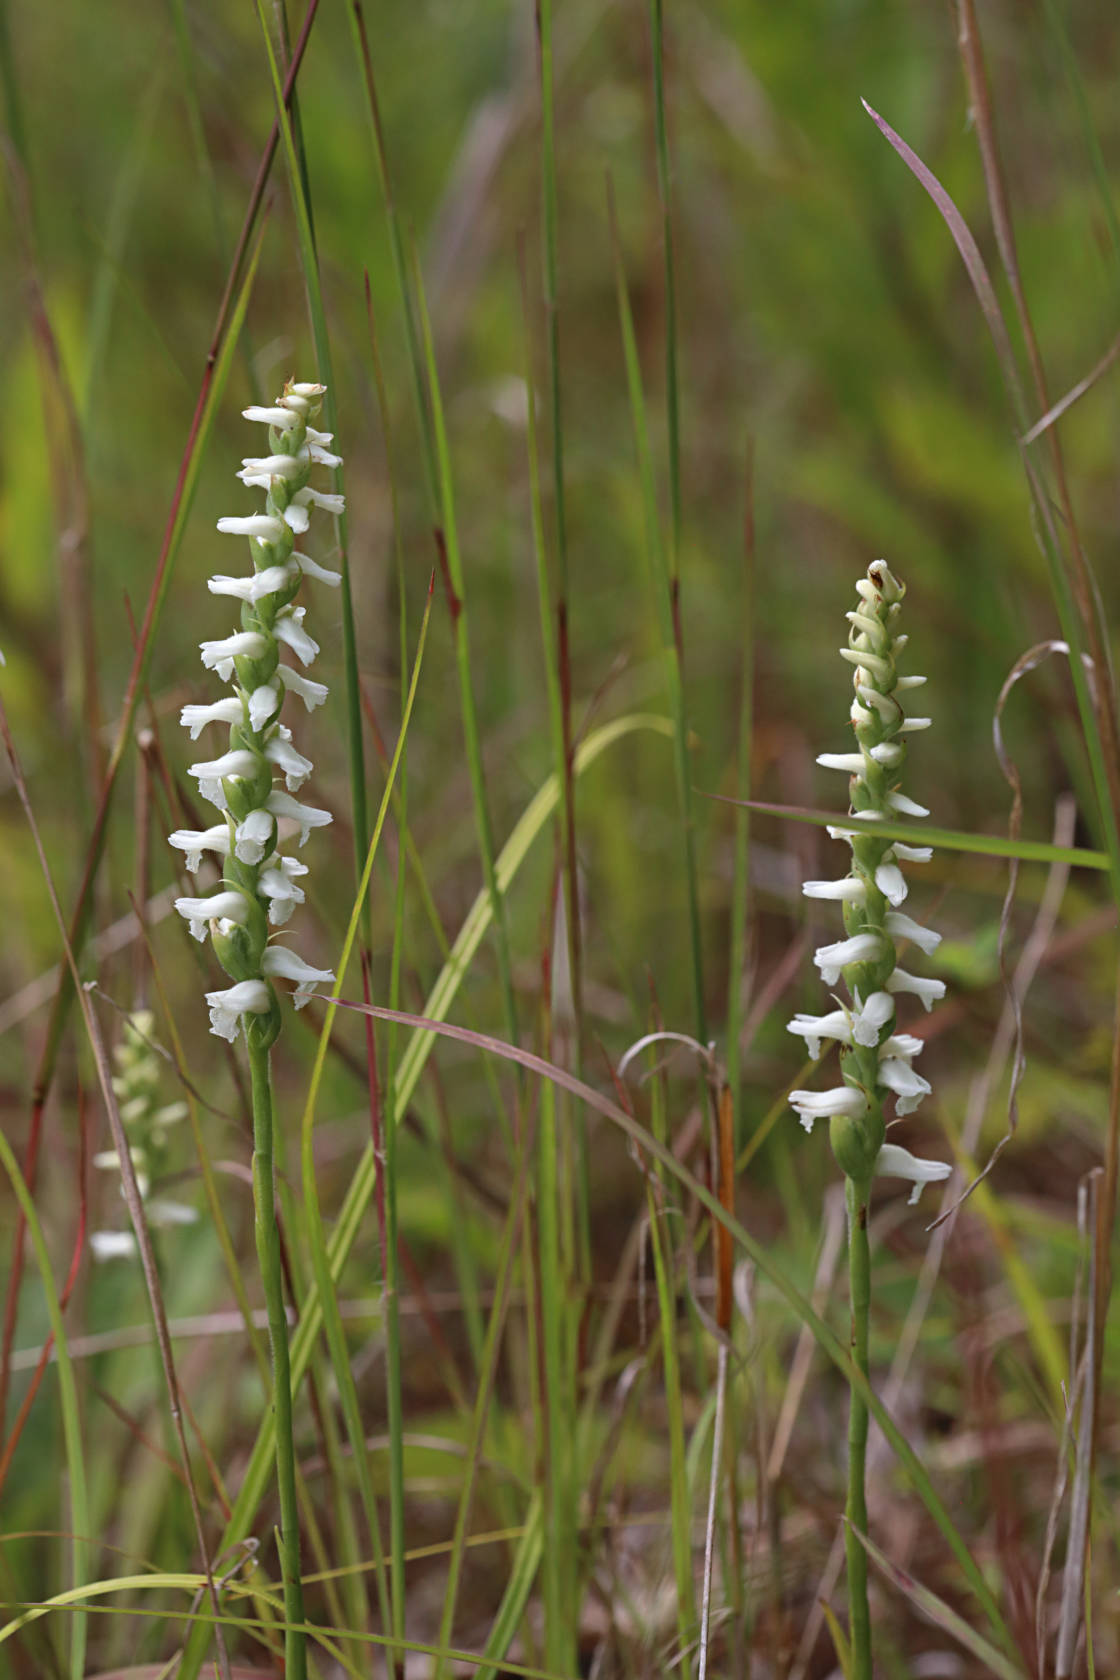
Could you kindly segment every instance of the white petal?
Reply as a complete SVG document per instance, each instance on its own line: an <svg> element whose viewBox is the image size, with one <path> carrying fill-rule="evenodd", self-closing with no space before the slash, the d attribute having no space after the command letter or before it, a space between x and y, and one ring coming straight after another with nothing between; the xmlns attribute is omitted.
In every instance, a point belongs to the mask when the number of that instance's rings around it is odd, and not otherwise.
<svg viewBox="0 0 1120 1680"><path fill-rule="evenodd" d="M893 810L901 814L922 818L930 816L929 810L918 804L901 793L895 792L887 795L887 801Z"/></svg>
<svg viewBox="0 0 1120 1680"><path fill-rule="evenodd" d="M876 934L862 933L842 941L821 948L815 953L814 961L820 969L824 983L830 986L836 984L844 967L850 964L875 960L882 955L882 941Z"/></svg>
<svg viewBox="0 0 1120 1680"><path fill-rule="evenodd" d="M242 459L242 472L235 476L243 478L248 474L264 476L266 484L273 477L292 479L302 472L310 457L308 450L302 450L299 455L285 454L274 454L263 457L250 457Z"/></svg>
<svg viewBox="0 0 1120 1680"><path fill-rule="evenodd" d="M863 903L866 898L866 887L864 882L853 876L849 876L837 881L809 881L803 883L802 890L804 896L815 899Z"/></svg>
<svg viewBox="0 0 1120 1680"><path fill-rule="evenodd" d="M278 665L276 674L287 690L293 692L304 701L305 707L309 712L324 703L328 695L328 688L324 685L307 678L287 665Z"/></svg>
<svg viewBox="0 0 1120 1680"><path fill-rule="evenodd" d="M325 511L339 516L345 512L345 497L341 494L321 491L309 486L297 493L298 498Z"/></svg>
<svg viewBox="0 0 1120 1680"><path fill-rule="evenodd" d="M199 762L188 767L188 773L206 781L213 781L228 778L242 778L253 775L257 768L257 756L247 749L239 748L229 751L215 760Z"/></svg>
<svg viewBox="0 0 1120 1680"><path fill-rule="evenodd" d="M849 1015L840 1009L824 1016L816 1016L800 1013L786 1026L789 1032L805 1038L808 1055L814 1060L820 1057L822 1040L828 1038L847 1044L851 1044L851 1025Z"/></svg>
<svg viewBox="0 0 1120 1680"><path fill-rule="evenodd" d="M267 514L255 514L246 516L224 516L217 521L217 529L223 533L256 537L259 541L275 544L283 534L283 524L278 518Z"/></svg>
<svg viewBox="0 0 1120 1680"><path fill-rule="evenodd" d="M291 430L299 424L300 416L294 412L280 406L268 407L254 405L242 411L243 416L251 421L264 423L279 431Z"/></svg>
<svg viewBox="0 0 1120 1680"><path fill-rule="evenodd" d="M303 619L306 609L302 607L288 607L277 613L273 626L274 635L293 650L304 666L310 665L320 650L318 645L303 628Z"/></svg>
<svg viewBox="0 0 1120 1680"><path fill-rule="evenodd" d="M880 1083L897 1095L896 1113L901 1116L912 1112L918 1108L924 1096L930 1094L932 1088L929 1082L915 1072L908 1062L894 1058L886 1058L880 1062L878 1075Z"/></svg>
<svg viewBox="0 0 1120 1680"><path fill-rule="evenodd" d="M256 809L249 812L246 817L238 826L236 832L236 855L241 862L250 865L259 863L273 843L274 829L274 818L266 810Z"/></svg>
<svg viewBox="0 0 1120 1680"><path fill-rule="evenodd" d="M284 773L288 791L294 793L301 787L313 770L313 762L301 754L287 741L279 737L275 737L265 745L265 756Z"/></svg>
<svg viewBox="0 0 1120 1680"><path fill-rule="evenodd" d="M859 1010L854 1022L852 1035L855 1043L865 1047L877 1046L880 1030L895 1016L895 1007L892 997L884 991L878 991L871 994Z"/></svg>
<svg viewBox="0 0 1120 1680"><path fill-rule="evenodd" d="M932 722L931 718L921 717L910 717L904 719L900 726L900 733L911 733L920 731L930 727Z"/></svg>
<svg viewBox="0 0 1120 1680"><path fill-rule="evenodd" d="M259 659L265 652L268 644L265 637L257 632L239 631L221 640L203 642L200 647L203 666L217 670L220 679L227 682L232 674L234 658L241 657Z"/></svg>
<svg viewBox="0 0 1120 1680"><path fill-rule="evenodd" d="M300 553L294 552L291 558L299 565L302 572L331 587L337 587L341 582L341 574L324 569L308 557Z"/></svg>
<svg viewBox="0 0 1120 1680"><path fill-rule="evenodd" d="M295 1007L299 1009L309 1000L317 984L333 981L335 977L332 971L315 969L294 952L280 945L269 945L265 951L262 960L262 971L272 977L280 977L296 982L297 988L294 998Z"/></svg>
<svg viewBox="0 0 1120 1680"><path fill-rule="evenodd" d="M946 988L944 981L914 976L896 967L886 984L886 989L895 994L900 993L913 994L919 998L928 1012L931 1008L933 1002L941 1000L945 995Z"/></svg>
<svg viewBox="0 0 1120 1680"><path fill-rule="evenodd" d="M831 753L824 753L817 756L816 763L822 767L843 771L849 774L861 774L866 768L862 753L841 754Z"/></svg>
<svg viewBox="0 0 1120 1680"><path fill-rule="evenodd" d="M285 793L274 789L267 799L267 809L278 818L287 818L298 824L300 831L300 845L305 844L311 829L329 825L333 819L330 812L301 804Z"/></svg>
<svg viewBox="0 0 1120 1680"><path fill-rule="evenodd" d="M912 1058L924 1051L925 1041L912 1034L902 1033L893 1035L880 1046L880 1057L895 1057Z"/></svg>
<svg viewBox="0 0 1120 1680"><path fill-rule="evenodd" d="M97 1231L90 1234L90 1244L94 1259L100 1262L116 1258L133 1257L137 1251L136 1239L130 1231Z"/></svg>
<svg viewBox="0 0 1120 1680"><path fill-rule="evenodd" d="M199 1216L194 1208L161 1198L154 1198L146 1203L145 1212L150 1224L159 1227L167 1227L196 1223Z"/></svg>
<svg viewBox="0 0 1120 1680"><path fill-rule="evenodd" d="M324 384L316 382L296 381L289 381L285 388L284 400L290 400L293 396L302 399L307 403L325 394L327 388Z"/></svg>
<svg viewBox="0 0 1120 1680"><path fill-rule="evenodd" d="M292 500L284 511L284 519L291 531L297 534L302 534L308 529L310 521L308 509L306 502L300 501L298 494Z"/></svg>
<svg viewBox="0 0 1120 1680"><path fill-rule="evenodd" d="M916 863L923 863L931 860L933 853L932 847L918 847L895 841L892 846L892 851L904 861Z"/></svg>
<svg viewBox="0 0 1120 1680"><path fill-rule="evenodd" d="M789 1100L806 1131L811 1132L814 1119L842 1115L858 1118L866 1112L867 1103L863 1093L851 1087L846 1085L823 1092L814 1092L798 1090L791 1091Z"/></svg>
<svg viewBox="0 0 1120 1680"><path fill-rule="evenodd" d="M340 467L343 463L343 458L312 442L310 446L310 458L316 463L333 469Z"/></svg>
<svg viewBox="0 0 1120 1680"><path fill-rule="evenodd" d="M876 1162L875 1173L882 1176L898 1177L913 1181L915 1187L909 1198L911 1206L916 1203L925 1184L946 1180L951 1174L952 1166L948 1163L926 1160L916 1157L906 1150L896 1145L883 1144Z"/></svg>
<svg viewBox="0 0 1120 1680"><path fill-rule="evenodd" d="M280 695L276 687L269 685L261 685L250 695L248 704L250 724L253 731L259 731L280 708Z"/></svg>
<svg viewBox="0 0 1120 1680"><path fill-rule="evenodd" d="M888 911L885 917L886 930L892 937L910 940L927 954L931 954L941 942L942 936L937 932L922 927L906 914L898 911Z"/></svg>
<svg viewBox="0 0 1120 1680"><path fill-rule="evenodd" d="M866 703L873 707L885 722L890 722L897 718L900 708L898 702L888 695L882 693L872 685L861 684L857 691L858 703Z"/></svg>
<svg viewBox="0 0 1120 1680"><path fill-rule="evenodd" d="M265 596L287 589L295 574L295 569L289 565L278 565L266 568L244 577L232 577L217 575L208 580L208 588L213 594L233 597L253 604Z"/></svg>
<svg viewBox="0 0 1120 1680"><path fill-rule="evenodd" d="M196 873L201 866L201 855L204 850L213 851L225 856L229 853L229 831L226 822L201 831L175 830L169 837L169 844L186 852L186 869L191 873Z"/></svg>
<svg viewBox="0 0 1120 1680"><path fill-rule="evenodd" d="M862 683L869 687L873 687L876 679L883 681L890 675L890 667L887 662L869 651L842 647L839 651L842 658L866 673L861 679Z"/></svg>
<svg viewBox="0 0 1120 1680"><path fill-rule="evenodd" d="M910 675L897 678L896 687L898 691L908 691L924 685L928 679L922 675Z"/></svg>
<svg viewBox="0 0 1120 1680"><path fill-rule="evenodd" d="M179 897L174 902L174 908L189 922L192 935L200 942L205 940L208 923L212 920L224 918L243 924L248 916L248 906L245 898L239 891L225 890L205 897Z"/></svg>
<svg viewBox="0 0 1120 1680"><path fill-rule="evenodd" d="M907 896L908 888L902 873L894 863L882 862L875 871L875 881L878 888L891 905L896 906L901 904Z"/></svg>
<svg viewBox="0 0 1120 1680"><path fill-rule="evenodd" d="M182 707L180 715L181 725L189 730L191 740L197 740L203 728L212 721L231 725L241 722L243 713L240 700L235 696L223 698L210 704L189 704Z"/></svg>
<svg viewBox="0 0 1120 1680"><path fill-rule="evenodd" d="M904 756L904 749L899 743L892 741L878 744L870 749L870 757L877 763L885 767L891 767L898 764Z"/></svg>
<svg viewBox="0 0 1120 1680"><path fill-rule="evenodd" d="M268 986L261 979L250 979L236 984L228 989L208 992L206 998L210 1013L211 1032L232 1042L237 1038L241 1016L246 1013L265 1013L272 1007Z"/></svg>

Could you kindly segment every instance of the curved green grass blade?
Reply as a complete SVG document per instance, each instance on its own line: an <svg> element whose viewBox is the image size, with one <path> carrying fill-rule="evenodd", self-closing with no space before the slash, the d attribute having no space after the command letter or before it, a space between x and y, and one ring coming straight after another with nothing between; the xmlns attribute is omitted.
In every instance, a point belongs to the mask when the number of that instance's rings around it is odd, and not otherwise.
<svg viewBox="0 0 1120 1680"><path fill-rule="evenodd" d="M1107 872L1111 867L1108 855L1100 851L1056 845L1052 843L970 833L914 824L875 821L874 824L853 816L755 801L736 801L710 793L707 797L734 804L741 803L760 813L782 817L787 820L821 827L832 826L859 832L873 832L878 836L911 844L924 844L945 850L1049 864L1058 863Z"/></svg>

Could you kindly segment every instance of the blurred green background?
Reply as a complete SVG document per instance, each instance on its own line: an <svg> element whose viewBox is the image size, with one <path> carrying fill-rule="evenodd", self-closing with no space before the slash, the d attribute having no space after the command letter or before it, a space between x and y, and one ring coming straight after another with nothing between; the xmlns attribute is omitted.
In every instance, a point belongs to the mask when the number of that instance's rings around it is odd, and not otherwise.
<svg viewBox="0 0 1120 1680"><path fill-rule="evenodd" d="M991 744L996 696L1015 659L1058 629L1007 405L982 315L943 220L861 108L863 97L889 120L944 183L998 273L989 208L949 9L860 0L670 4L664 13L681 402L681 611L708 1012L721 1032L729 990L734 813L705 794L734 794L744 674L753 672L752 790L756 799L840 809L839 781L812 761L844 746L850 673L837 657L855 579L880 554L907 584L910 651L936 726L914 742L909 789L943 826L1001 833L1010 801ZM274 107L259 25L248 4L53 4L0 8L6 172L0 276L0 642L4 699L63 907L73 902L92 824L95 763L112 739L226 275ZM423 267L447 415L491 813L500 845L552 766L530 514L519 240L526 253L534 378L546 441L537 40L530 1L375 0L364 11L397 207ZM612 263L606 184L613 183L666 523L665 310L648 10L639 0L567 0L555 8L560 334L574 720L666 708ZM300 76L300 109L333 355L362 679L383 737L392 743L400 713L400 605L388 456L393 458L410 648L436 556L400 303L346 6L323 0ZM1054 400L1096 365L1115 334L1117 262L1103 193L1120 145L1115 89L1120 32L1106 7L985 5L980 17L1021 268ZM213 695L196 644L229 628L205 578L238 566L214 521L256 504L231 473L261 442L237 411L316 371L289 192L277 159L258 281L163 613L139 722L157 729L163 764L138 823L130 752L98 890L97 929L171 883L167 792L189 762L177 707ZM614 1060L649 1025L652 993L665 1026L691 1031L687 915L671 748L661 737L635 735L603 757L577 790L590 1056L598 1041ZM1027 1028L1033 1068L1021 1096L1025 1141L1004 1179L1069 1215L1077 1177L1096 1157L1105 1109L1112 981L1100 878L1076 872L1065 901L1067 945L1041 977ZM816 830L753 820L742 1110L748 1134L796 1071L785 1018L820 1001L809 958L780 967L806 920L799 879L835 872L835 847ZM447 613L439 584L407 757L409 821L444 928L452 937L481 884ZM933 1022L924 1071L956 1115L1000 1011L995 939L1006 872L996 861L943 854L923 874L915 913L943 929L950 1002ZM0 1099L9 1136L21 1143L59 938L7 767L0 771ZM308 604L332 701L296 732L318 765L310 794L337 814L334 831L314 836L301 950L328 961L352 903L338 599L320 589ZM1099 845L1068 674L1055 658L1014 692L1005 731L1024 778L1025 833L1047 839L1060 792L1079 793L1078 844ZM1107 373L1061 424L1072 492L1110 622L1116 608L1116 383ZM822 1189L834 1168L785 1117L753 1169L746 1202L808 1284ZM538 844L508 906L522 1025L532 1035L551 920L552 849ZM156 919L153 946L191 1057L209 1074L201 978L175 917ZM420 1256L443 1254L457 1212L433 1194L419 1144L405 1140L401 1224ZM457 1148L492 1166L494 1112L478 1058L447 1056ZM41 1191L64 1253L72 1230L74 1055L47 1121L54 1157ZM324 1202L334 1202L362 1127L361 1091L336 1067L327 1082ZM417 1007L441 960L413 881L405 919L403 1006ZM200 1310L212 1290L216 1257L174 1232L176 1311ZM486 946L462 989L463 1020L502 1031L494 955ZM374 995L385 996L393 925L392 875L374 874ZM99 982L121 1009L132 1007L140 965L131 947L96 964ZM602 1213L636 1193L621 1146L609 1146L594 1190ZM139 1280L120 1271L95 1279L105 1319L139 1313ZM390 398L387 429L372 381L371 314ZM1023 917L1038 902L1043 873L1023 869ZM24 1461L22 1515L34 1519L35 1475ZM96 1183L94 1218L113 1216L114 1190ZM371 802L383 787L372 735L367 742ZM295 1026L284 1042L294 1068L307 1049ZM1072 1260L1059 1244L1055 1288L1065 1288ZM361 1024L343 1022L337 1036L359 1051ZM242 1147L228 1124L214 1150ZM997 1093L986 1137L1003 1129Z"/></svg>

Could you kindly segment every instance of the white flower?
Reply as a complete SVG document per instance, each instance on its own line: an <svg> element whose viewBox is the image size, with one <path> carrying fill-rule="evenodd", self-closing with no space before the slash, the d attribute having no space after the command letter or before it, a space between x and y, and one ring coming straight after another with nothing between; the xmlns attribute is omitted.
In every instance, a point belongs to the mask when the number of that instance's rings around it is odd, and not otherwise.
<svg viewBox="0 0 1120 1680"><path fill-rule="evenodd" d="M284 773L288 791L295 793L313 771L313 763L293 747L288 740L276 736L266 743L264 751L266 757Z"/></svg>
<svg viewBox="0 0 1120 1680"><path fill-rule="evenodd" d="M296 694L304 703L309 712L324 703L329 693L327 686L305 677L290 667L282 664L277 667L276 675L286 689Z"/></svg>
<svg viewBox="0 0 1120 1680"><path fill-rule="evenodd" d="M273 625L273 630L276 637L290 647L304 665L310 665L320 650L318 645L303 628L303 620L306 609L302 607L288 607L277 613Z"/></svg>
<svg viewBox="0 0 1120 1680"><path fill-rule="evenodd" d="M252 979L239 982L227 989L208 992L206 998L210 1014L211 1032L231 1042L236 1039L242 1015L247 1013L260 1014L267 1013L271 1006L271 997L268 987L263 980Z"/></svg>
<svg viewBox="0 0 1120 1680"><path fill-rule="evenodd" d="M242 470L235 475L246 484L268 489L273 478L289 480L299 475L311 457L306 447L298 456L290 454L275 454L263 457L242 458Z"/></svg>
<svg viewBox="0 0 1120 1680"><path fill-rule="evenodd" d="M866 1047L877 1046L881 1029L895 1016L895 1006L893 1000L885 991L875 991L859 1008L853 1024L853 1039L856 1044Z"/></svg>
<svg viewBox="0 0 1120 1680"><path fill-rule="evenodd" d="M343 463L342 457L329 451L316 442L312 442L309 446L310 457L313 462L334 469L340 467ZM308 436L311 437L311 429L308 427ZM331 434L320 434L326 436Z"/></svg>
<svg viewBox="0 0 1120 1680"><path fill-rule="evenodd" d="M196 873L201 865L201 855L204 850L215 851L224 856L229 853L229 831L227 823L222 823L202 831L176 830L169 837L169 844L187 853L185 867L189 873Z"/></svg>
<svg viewBox="0 0 1120 1680"><path fill-rule="evenodd" d="M287 588L295 574L295 569L288 565L276 565L243 577L216 575L208 580L208 588L211 593L235 598L250 603L254 603L264 597Z"/></svg>
<svg viewBox="0 0 1120 1680"><path fill-rule="evenodd" d="M905 1060L889 1057L881 1061L879 1067L879 1082L897 1095L896 1112L900 1117L917 1110L924 1096L930 1094L932 1086L913 1070Z"/></svg>
<svg viewBox="0 0 1120 1680"><path fill-rule="evenodd" d="M280 709L280 694L276 687L269 685L261 685L255 689L249 697L248 703L250 726L254 731L260 731L272 716Z"/></svg>
<svg viewBox="0 0 1120 1680"><path fill-rule="evenodd" d="M299 552L293 552L292 558L298 565L302 572L331 587L338 587L341 582L341 574L324 569L313 560Z"/></svg>
<svg viewBox="0 0 1120 1680"><path fill-rule="evenodd" d="M945 983L940 980L914 976L897 967L886 982L886 988L889 992L913 994L919 998L927 1012L931 1009L933 1002L942 999L945 994Z"/></svg>
<svg viewBox="0 0 1120 1680"><path fill-rule="evenodd" d="M280 945L271 945L266 948L262 960L262 971L272 978L285 978L296 983L297 989L293 999L296 1009L301 1008L311 997L317 984L333 981L335 977L332 971L315 969L294 952Z"/></svg>
<svg viewBox="0 0 1120 1680"><path fill-rule="evenodd" d="M892 906L897 906L904 901L908 893L906 881L895 863L884 861L879 864L875 872L875 884Z"/></svg>
<svg viewBox="0 0 1120 1680"><path fill-rule="evenodd" d="M815 899L854 902L863 902L866 897L866 885L856 877L849 876L837 881L808 881L803 883L802 890L804 896Z"/></svg>
<svg viewBox="0 0 1120 1680"><path fill-rule="evenodd" d="M914 1057L921 1053L925 1046L925 1041L912 1034L902 1033L890 1036L879 1048L881 1058L896 1057Z"/></svg>
<svg viewBox="0 0 1120 1680"><path fill-rule="evenodd" d="M274 829L274 819L267 811L258 808L250 811L236 829L236 855L240 861L248 865L259 863L273 843Z"/></svg>
<svg viewBox="0 0 1120 1680"><path fill-rule="evenodd" d="M305 902L305 894L292 878L293 872L306 873L307 867L289 859L277 859L275 865L264 868L258 878L258 889L269 901L269 922L275 926L284 924L289 918L295 905Z"/></svg>
<svg viewBox="0 0 1120 1680"><path fill-rule="evenodd" d="M923 730L931 726L932 720L926 717L905 717L899 726L899 733L911 733Z"/></svg>
<svg viewBox="0 0 1120 1680"><path fill-rule="evenodd" d="M923 863L931 860L933 853L932 847L921 847L909 845L896 841L891 848L891 852L904 861Z"/></svg>
<svg viewBox="0 0 1120 1680"><path fill-rule="evenodd" d="M175 900L174 907L190 924L190 932L200 942L205 940L208 921L223 919L242 924L246 921L248 913L247 901L241 891L230 889L205 897L180 897Z"/></svg>
<svg viewBox="0 0 1120 1680"><path fill-rule="evenodd" d="M814 1092L799 1090L791 1091L789 1100L806 1131L811 1132L814 1120L840 1115L858 1119L866 1112L867 1100L862 1092L846 1085L823 1092Z"/></svg>
<svg viewBox="0 0 1120 1680"><path fill-rule="evenodd" d="M908 815L917 818L924 818L929 816L929 810L899 792L894 792L887 795L887 801L893 811L901 815Z"/></svg>
<svg viewBox="0 0 1120 1680"><path fill-rule="evenodd" d="M224 516L217 521L217 529L222 533L248 536L256 539L262 543L275 544L283 534L283 523L271 514L253 514L246 516Z"/></svg>
<svg viewBox="0 0 1120 1680"><path fill-rule="evenodd" d="M334 820L331 813L314 807L303 805L284 792L275 789L268 797L266 807L276 818L286 818L298 824L300 831L300 845L305 844L311 829L329 825Z"/></svg>
<svg viewBox="0 0 1120 1680"><path fill-rule="evenodd" d="M211 722L220 722L230 725L242 722L242 704L236 696L224 698L210 704L187 704L182 707L180 715L181 725L189 730L191 740L197 740L203 728Z"/></svg>
<svg viewBox="0 0 1120 1680"><path fill-rule="evenodd" d="M908 691L924 685L927 681L926 676L914 674L898 677L895 686L897 691Z"/></svg>
<svg viewBox="0 0 1120 1680"><path fill-rule="evenodd" d="M281 406L269 407L254 405L242 411L243 417L252 421L264 423L279 431L291 430L299 424L300 414Z"/></svg>
<svg viewBox="0 0 1120 1680"><path fill-rule="evenodd" d="M828 1038L847 1044L851 1043L851 1018L845 1010L837 1010L821 1017L799 1012L787 1025L787 1031L805 1038L808 1055L814 1060L820 1057L823 1038Z"/></svg>
<svg viewBox="0 0 1120 1680"><path fill-rule="evenodd" d="M136 1241L132 1233L127 1231L98 1231L91 1233L90 1244L94 1259L100 1262L116 1258L132 1257L137 1251Z"/></svg>
<svg viewBox="0 0 1120 1680"><path fill-rule="evenodd" d="M865 763L862 753L837 754L833 753L822 753L817 756L816 763L822 767L843 771L851 775L857 775L863 772Z"/></svg>
<svg viewBox="0 0 1120 1680"><path fill-rule="evenodd" d="M887 932L895 939L906 939L914 943L927 955L935 951L941 942L941 935L935 931L924 928L903 912L893 910L886 912L885 923Z"/></svg>
<svg viewBox="0 0 1120 1680"><path fill-rule="evenodd" d="M818 949L813 960L820 969L824 983L829 986L836 984L844 967L851 964L876 960L882 955L883 943L878 934L862 933L844 940Z"/></svg>
<svg viewBox="0 0 1120 1680"><path fill-rule="evenodd" d="M889 677L890 669L887 662L866 650L856 650L849 648L843 648L838 651L843 659L859 668L862 682L871 688L876 680L883 681Z"/></svg>
<svg viewBox="0 0 1120 1680"><path fill-rule="evenodd" d="M898 743L893 741L880 743L870 749L869 756L878 764L886 768L893 767L901 761L904 755L903 747Z"/></svg>
<svg viewBox="0 0 1120 1680"><path fill-rule="evenodd" d="M188 767L188 773L202 780L219 780L227 778L247 778L255 772L257 763L255 755L247 749L238 748L230 750L218 758L210 761L201 761Z"/></svg>
<svg viewBox="0 0 1120 1680"><path fill-rule="evenodd" d="M879 1153L874 1171L877 1175L897 1177L913 1181L914 1188L908 1200L911 1205L916 1203L925 1184L942 1181L948 1178L952 1171L952 1164L918 1158L903 1148L890 1144L884 1144Z"/></svg>
<svg viewBox="0 0 1120 1680"><path fill-rule="evenodd" d="M198 1212L189 1206L161 1198L154 1198L146 1203L145 1212L149 1223L158 1227L167 1227L195 1223L198 1219Z"/></svg>
<svg viewBox="0 0 1120 1680"><path fill-rule="evenodd" d="M228 681L232 675L235 658L260 659L268 645L264 636L257 632L249 631L239 631L221 640L204 642L200 644L203 665L215 670L222 681Z"/></svg>

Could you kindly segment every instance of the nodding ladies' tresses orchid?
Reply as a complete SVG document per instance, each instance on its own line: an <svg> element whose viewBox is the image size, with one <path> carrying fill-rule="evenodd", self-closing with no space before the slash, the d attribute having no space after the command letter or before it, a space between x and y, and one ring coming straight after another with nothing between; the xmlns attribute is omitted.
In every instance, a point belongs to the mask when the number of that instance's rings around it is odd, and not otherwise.
<svg viewBox="0 0 1120 1680"><path fill-rule="evenodd" d="M904 940L930 955L941 939L898 909L908 894L900 862L927 862L931 850L878 838L873 831L830 828L828 833L851 844L852 866L843 880L804 883L804 895L841 904L846 938L819 948L814 959L827 986L843 978L850 1000L822 1016L798 1014L787 1029L805 1040L810 1056L819 1056L823 1040L838 1041L843 1085L825 1092L792 1091L790 1101L808 1131L817 1117L829 1119L832 1148L845 1175L865 1184L874 1172L913 1180L915 1202L923 1185L949 1176L949 1164L918 1160L900 1147L885 1142L884 1104L893 1096L899 1118L915 1110L931 1087L911 1066L924 1044L918 1037L895 1030L895 998L898 993L915 993L927 1011L946 991L942 981L915 977L897 966L896 944ZM867 822L929 815L899 790L908 734L927 728L930 719L905 716L901 695L925 682L924 676L899 676L896 661L908 639L895 631L904 591L883 560L876 560L856 586L860 601L847 615L851 628L842 657L854 667L851 719L858 751L821 754L817 763L849 774L851 812Z"/></svg>
<svg viewBox="0 0 1120 1680"><path fill-rule="evenodd" d="M330 972L313 968L285 946L269 943L269 928L282 925L305 896L294 880L307 866L278 852L281 823L298 834L301 847L312 828L329 824L331 814L291 797L311 773L312 763L293 746L291 731L278 719L287 690L293 690L309 710L325 701L327 689L280 660L286 650L305 668L320 650L304 626L305 607L293 604L305 573L334 586L339 577L294 550L295 533L306 531L313 506L339 514L344 501L308 485L313 465L338 466L341 459L327 451L332 438L308 425L320 410L323 385L289 382L273 407L245 409L246 418L269 426L268 453L244 459L239 479L266 492L265 512L219 519L218 531L248 538L253 570L246 577L214 576L209 591L240 603L240 626L223 638L201 643L202 663L234 688L229 698L184 706L181 721L194 741L211 722L229 725L228 750L190 765L202 795L223 813L223 821L200 831L178 830L169 843L186 854L186 869L197 871L204 851L222 860L220 889L206 897L179 897L175 906L200 941L210 931L216 952L233 985L207 994L212 1032L232 1042L243 1024L250 1042L266 1050L277 1037L281 1020L272 979L294 980L296 1008L306 1002L314 985L335 978Z"/></svg>

